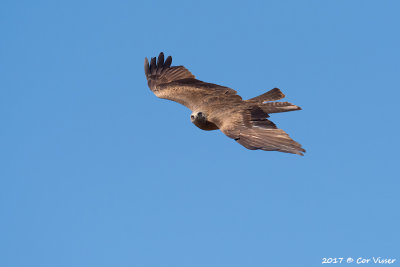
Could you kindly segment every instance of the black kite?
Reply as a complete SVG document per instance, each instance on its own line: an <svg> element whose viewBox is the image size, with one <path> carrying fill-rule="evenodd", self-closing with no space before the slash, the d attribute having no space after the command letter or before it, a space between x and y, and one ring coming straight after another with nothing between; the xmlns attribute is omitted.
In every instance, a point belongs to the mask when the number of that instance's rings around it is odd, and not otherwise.
<svg viewBox="0 0 400 267"><path fill-rule="evenodd" d="M275 124L267 119L270 113L275 113L299 110L302 108L287 102L268 102L284 98L285 96L277 87L259 96L246 100L242 100L235 90L227 87L205 82L195 79L195 76L183 66L171 66L172 58L170 55L164 62L164 54L160 53L157 62L155 57L151 59L150 65L146 57L144 67L149 88L157 97L174 101L179 103L187 107L192 111L191 120L196 126L203 130L215 130L220 129L224 134L233 139L245 147L252 150L259 149L269 151L277 151L302 155L305 151L300 144L291 139L283 130L277 128Z"/></svg>

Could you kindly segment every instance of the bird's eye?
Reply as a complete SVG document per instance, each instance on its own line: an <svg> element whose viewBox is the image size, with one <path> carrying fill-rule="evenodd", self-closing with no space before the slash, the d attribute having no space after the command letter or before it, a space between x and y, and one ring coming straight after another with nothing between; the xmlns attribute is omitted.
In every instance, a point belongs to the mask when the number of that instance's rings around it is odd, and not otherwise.
<svg viewBox="0 0 400 267"><path fill-rule="evenodd" d="M194 115L191 115L191 119L194 119Z"/></svg>

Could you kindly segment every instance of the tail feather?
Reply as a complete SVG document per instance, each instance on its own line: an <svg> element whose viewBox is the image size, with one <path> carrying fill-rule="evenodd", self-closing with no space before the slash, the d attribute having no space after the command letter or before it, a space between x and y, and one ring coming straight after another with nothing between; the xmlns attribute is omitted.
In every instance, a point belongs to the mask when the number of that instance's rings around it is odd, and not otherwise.
<svg viewBox="0 0 400 267"><path fill-rule="evenodd" d="M261 109L265 112L269 114L271 113L275 113L286 112L290 111L301 110L301 108L300 107L288 102L272 102L268 103L264 103L260 105Z"/></svg>
<svg viewBox="0 0 400 267"><path fill-rule="evenodd" d="M273 89L263 94L256 97L252 98L246 101L257 102L274 101L279 100L285 97L285 96L281 91L280 89L276 88Z"/></svg>

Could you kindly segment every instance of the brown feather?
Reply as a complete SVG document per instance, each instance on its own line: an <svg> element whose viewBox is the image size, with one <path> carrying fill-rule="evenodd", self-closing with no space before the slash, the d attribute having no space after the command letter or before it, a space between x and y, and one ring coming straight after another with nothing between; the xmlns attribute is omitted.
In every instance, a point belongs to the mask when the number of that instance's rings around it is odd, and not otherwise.
<svg viewBox="0 0 400 267"><path fill-rule="evenodd" d="M247 101L256 102L274 101L279 100L285 97L285 96L281 91L280 89L276 88L275 88L263 94L253 98L247 100Z"/></svg>
<svg viewBox="0 0 400 267"><path fill-rule="evenodd" d="M164 54L161 52L159 55L157 65L157 70L156 74L161 74L162 68L163 70L164 60Z"/></svg>
<svg viewBox="0 0 400 267"><path fill-rule="evenodd" d="M260 105L263 111L270 114L271 113L275 113L286 112L290 111L301 110L301 108L288 102L267 102L269 103L264 103Z"/></svg>
<svg viewBox="0 0 400 267"><path fill-rule="evenodd" d="M279 129L271 129L253 128L251 129L247 129L241 130L238 138L236 138L238 143L239 143L247 148L255 150L258 149L268 151L277 151L302 155L305 151L300 144L291 139L283 130Z"/></svg>
<svg viewBox="0 0 400 267"><path fill-rule="evenodd" d="M150 73L149 62L146 56L145 60L144 67L146 78Z"/></svg>
<svg viewBox="0 0 400 267"><path fill-rule="evenodd" d="M158 58L158 62L156 62L156 58L152 58L149 66L147 58L145 60L145 72L149 87L155 94L158 97L174 101L184 105L190 108L196 107L203 102L207 102L207 98L212 98L217 95L227 94L234 95L241 100L240 96L236 96L236 91L230 88L210 83L206 83L196 79L192 73L183 66L175 66L171 67L172 58L170 55L164 63L164 54L161 52Z"/></svg>
<svg viewBox="0 0 400 267"><path fill-rule="evenodd" d="M150 71L151 75L155 75L157 70L156 57L152 57L154 58L151 58L150 67Z"/></svg>

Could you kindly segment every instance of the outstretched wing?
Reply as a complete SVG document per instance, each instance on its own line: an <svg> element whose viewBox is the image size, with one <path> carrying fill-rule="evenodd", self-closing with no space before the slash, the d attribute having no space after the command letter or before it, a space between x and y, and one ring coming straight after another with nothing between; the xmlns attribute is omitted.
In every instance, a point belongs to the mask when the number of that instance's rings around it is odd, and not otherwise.
<svg viewBox="0 0 400 267"><path fill-rule="evenodd" d="M301 146L301 145L289 137L289 135L282 130L277 128L275 124L266 118L266 114L258 107L253 107L232 115L225 118L224 122L220 128L222 132L242 145L247 148L253 150L259 149L269 151L277 151L302 155L305 151Z"/></svg>
<svg viewBox="0 0 400 267"><path fill-rule="evenodd" d="M194 109L206 101L204 100L209 97L214 97L217 95L236 95L236 91L230 88L210 83L206 83L196 79L192 73L183 66L171 66L172 58L170 55L164 62L164 55L161 51L157 61L155 57L151 59L150 64L147 58L145 58L144 68L149 87L157 97L174 101L184 105L190 109Z"/></svg>

